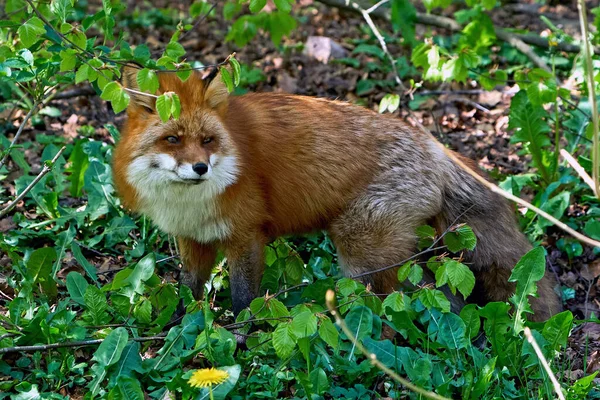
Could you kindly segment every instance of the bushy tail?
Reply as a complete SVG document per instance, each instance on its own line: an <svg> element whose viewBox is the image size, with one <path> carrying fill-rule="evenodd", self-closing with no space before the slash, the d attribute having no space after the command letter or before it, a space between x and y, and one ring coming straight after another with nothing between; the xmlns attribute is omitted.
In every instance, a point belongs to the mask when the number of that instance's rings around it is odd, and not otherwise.
<svg viewBox="0 0 600 400"><path fill-rule="evenodd" d="M450 224L465 223L472 228L477 238L477 244L475 250L466 255L466 262L470 264L478 283L474 295L476 301L505 301L514 293L515 285L508 282L512 270L521 257L533 247L519 228L513 207L505 198L491 191L480 183L470 174L454 162L448 173L443 210L437 221L438 227L445 230ZM557 282L551 272L547 271L545 276L538 284L538 298L532 301L532 307L535 313L533 320L544 320L561 310L561 302L554 290ZM480 171L473 162L455 154L451 154L474 171Z"/></svg>

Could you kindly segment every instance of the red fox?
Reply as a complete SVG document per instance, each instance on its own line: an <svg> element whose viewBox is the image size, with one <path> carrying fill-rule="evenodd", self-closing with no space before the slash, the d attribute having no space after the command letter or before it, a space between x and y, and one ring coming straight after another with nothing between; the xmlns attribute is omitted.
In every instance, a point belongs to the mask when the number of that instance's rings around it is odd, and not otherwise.
<svg viewBox="0 0 600 400"><path fill-rule="evenodd" d="M180 118L163 123L154 110L154 98L130 92L131 100L127 112L128 118L114 155L114 181L125 206L150 217L163 231L177 237L186 275L185 281L199 297L220 249L227 258L234 314L240 313L258 294L264 268L263 247L278 236L326 229L335 244L339 262L345 274L350 276L397 263L413 254L416 244L415 228L431 221L442 231L458 218L473 228L478 240L476 249L466 255L486 301L506 300L514 291L514 284L508 282L512 267L532 246L519 230L512 208L504 198L488 190L462 169L436 144L433 136L424 134L396 118L343 102L293 95L265 93L230 97L220 75L203 80L197 71L184 83L174 73L160 73L160 93L176 92L181 102ZM538 285L539 298L532 300L536 320L544 320L561 309L561 302L553 290L554 280L547 275ZM395 269L364 277L375 293L389 293L399 286ZM136 69L126 67L123 73L123 86L137 91Z"/></svg>

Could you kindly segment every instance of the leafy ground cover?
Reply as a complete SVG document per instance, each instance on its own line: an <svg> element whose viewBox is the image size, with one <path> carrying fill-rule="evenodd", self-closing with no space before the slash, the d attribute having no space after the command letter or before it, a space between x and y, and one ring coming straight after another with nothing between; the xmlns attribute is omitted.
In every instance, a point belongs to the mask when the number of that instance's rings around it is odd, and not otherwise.
<svg viewBox="0 0 600 400"><path fill-rule="evenodd" d="M332 242L324 234L279 239L265 249L267 268L262 284L263 295L235 319L230 312L226 259L216 264L204 299L194 299L188 287L177 284L180 268L175 241L155 228L150 220L130 214L122 208L112 183L110 162L128 96L116 82L121 60L134 60L145 67L141 83L150 90L155 68L184 69L222 63L231 53L241 63L234 95L249 91L281 91L343 99L420 121L444 142L475 159L506 190L521 196L591 238L600 239L600 203L574 170L557 155L561 148L576 156L582 167L592 175L592 108L587 98L583 58L557 48L559 44L577 44L581 38L576 9L525 4L529 9L501 7L486 1L463 4L391 2L391 18L376 19L406 92L399 89L391 62L361 14L313 2L260 1L181 5L107 1L100 5L66 1L36 2L7 1L0 27L1 140L6 161L1 167L0 268L0 398L331 398L348 399L420 397L389 377L358 350L357 340L383 364L419 387L449 398L555 398L553 384L523 332L528 325L568 399L600 398L598 372L600 368L599 337L598 249L581 244L530 211L520 210L520 223L536 247L519 262L511 278L519 283L511 302L465 307L459 314L451 313L442 286L467 296L473 288L472 276L459 255L476 244L468 227L456 226L442 238L426 227L419 230L421 250L444 244L449 253L406 262L397 277L417 284L417 289L383 296L340 274ZM542 324L525 324L529 299L545 266L560 279L566 310ZM535 50L549 68L545 69L495 35L494 26L544 34L557 45ZM429 10L462 23L462 32L415 23L417 13ZM189 385L195 370L211 367L227 372L225 381L203 389ZM323 63L308 44L312 36L325 36L339 45L335 56ZM356 339L352 341L335 323L324 296L333 288L338 312ZM4 208L30 185L41 170L53 168L7 213ZM424 268L436 272L436 286L419 286ZM164 112L177 114L175 99L165 99ZM381 339L385 331L397 333L392 339ZM186 309L182 316L175 311L181 301ZM240 348L234 333L247 339ZM7 150L18 133L17 147ZM592 43L598 44L597 32L591 33Z"/></svg>

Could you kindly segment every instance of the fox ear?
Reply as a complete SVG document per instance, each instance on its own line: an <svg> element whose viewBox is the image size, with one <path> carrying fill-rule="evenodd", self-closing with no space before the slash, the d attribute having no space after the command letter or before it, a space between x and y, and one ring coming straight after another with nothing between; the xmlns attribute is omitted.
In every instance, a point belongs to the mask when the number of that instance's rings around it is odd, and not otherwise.
<svg viewBox="0 0 600 400"><path fill-rule="evenodd" d="M217 69L212 73L205 79L208 83L204 96L204 100L209 107L215 109L222 105L227 104L229 93L225 84L223 81L221 73Z"/></svg>
<svg viewBox="0 0 600 400"><path fill-rule="evenodd" d="M121 83L124 88L127 89L127 93L130 97L130 106L137 106L145 108L152 112L155 107L155 99L154 97L136 93L130 90L140 91L139 86L137 82L137 74L141 69L133 66L125 66L122 71Z"/></svg>

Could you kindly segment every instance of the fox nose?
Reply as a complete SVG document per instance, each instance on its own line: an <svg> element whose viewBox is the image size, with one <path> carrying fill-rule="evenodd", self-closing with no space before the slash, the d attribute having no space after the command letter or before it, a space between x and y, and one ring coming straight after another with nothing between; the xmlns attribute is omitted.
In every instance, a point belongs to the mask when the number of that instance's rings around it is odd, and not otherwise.
<svg viewBox="0 0 600 400"><path fill-rule="evenodd" d="M208 165L204 163L197 163L192 166L193 171L199 175L204 175L208 170Z"/></svg>

